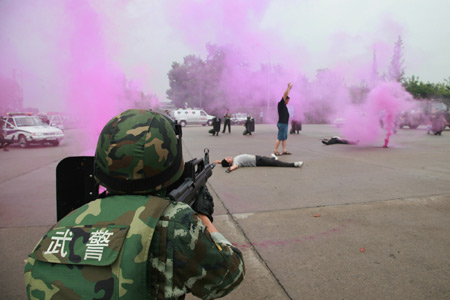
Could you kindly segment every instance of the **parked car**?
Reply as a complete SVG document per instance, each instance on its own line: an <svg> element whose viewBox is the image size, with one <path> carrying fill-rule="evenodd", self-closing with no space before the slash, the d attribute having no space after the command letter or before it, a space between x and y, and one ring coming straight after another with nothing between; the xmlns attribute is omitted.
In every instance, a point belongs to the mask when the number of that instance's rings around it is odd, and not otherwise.
<svg viewBox="0 0 450 300"><path fill-rule="evenodd" d="M398 116L396 121L399 128L402 128L406 126L412 129L416 129L419 125L429 125L431 121L436 113L440 113L444 114L444 118L446 111L448 114L447 107L444 103L437 101L418 101L414 102L414 106L411 110L404 111Z"/></svg>
<svg viewBox="0 0 450 300"><path fill-rule="evenodd" d="M231 124L236 125L241 125L245 124L246 121L249 114L245 113L234 113L236 114L232 114L231 121L230 119Z"/></svg>
<svg viewBox="0 0 450 300"><path fill-rule="evenodd" d="M345 122L345 119L341 117L337 118L333 120L333 124L336 128L340 128L344 126Z"/></svg>
<svg viewBox="0 0 450 300"><path fill-rule="evenodd" d="M187 125L199 125L207 126L205 125L211 126L213 122L214 117L206 113L203 109L193 108L187 108L185 109L179 109L171 111L171 116L183 127Z"/></svg>
<svg viewBox="0 0 450 300"><path fill-rule="evenodd" d="M36 115L41 119L42 122L54 127L56 127L64 131L64 127L63 120L61 116L57 114L40 114Z"/></svg>
<svg viewBox="0 0 450 300"><path fill-rule="evenodd" d="M402 129L406 126L407 126L411 129L416 129L420 125L427 124L428 122L428 117L423 113L417 110L411 110L409 111L405 111L400 114L397 119L397 123L398 127Z"/></svg>
<svg viewBox="0 0 450 300"><path fill-rule="evenodd" d="M3 117L4 123L3 129L5 135L5 139L18 142L21 147L25 148L32 144L39 144L50 143L51 145L58 146L60 142L64 137L64 133L61 129L51 126L43 122L39 117L27 114L19 113L9 113L7 117Z"/></svg>

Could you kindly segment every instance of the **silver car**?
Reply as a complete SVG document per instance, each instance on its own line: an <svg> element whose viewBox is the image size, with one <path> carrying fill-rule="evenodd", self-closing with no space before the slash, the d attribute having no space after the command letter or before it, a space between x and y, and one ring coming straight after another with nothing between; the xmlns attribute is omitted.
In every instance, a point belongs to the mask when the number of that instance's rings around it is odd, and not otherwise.
<svg viewBox="0 0 450 300"><path fill-rule="evenodd" d="M245 123L247 119L250 115L246 113L234 113L236 114L232 114L231 120L231 124L236 125L241 125L245 124Z"/></svg>
<svg viewBox="0 0 450 300"><path fill-rule="evenodd" d="M32 144L39 144L50 143L51 145L58 146L60 142L64 137L64 133L61 129L51 126L43 122L39 117L22 114L11 114L3 118L4 122L3 128L5 140L11 140L19 143L21 147L25 148Z"/></svg>

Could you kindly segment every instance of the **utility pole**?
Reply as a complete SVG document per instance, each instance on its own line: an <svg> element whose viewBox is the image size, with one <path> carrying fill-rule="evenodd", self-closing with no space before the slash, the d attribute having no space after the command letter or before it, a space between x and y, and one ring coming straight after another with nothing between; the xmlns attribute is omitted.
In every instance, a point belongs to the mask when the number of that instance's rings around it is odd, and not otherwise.
<svg viewBox="0 0 450 300"><path fill-rule="evenodd" d="M267 53L268 59L268 64L267 77L266 75L267 81L267 86L266 84L267 90L267 106L266 119L269 114L270 110L270 80L271 64L270 53L266 48L259 44L255 44L255 45L260 47Z"/></svg>

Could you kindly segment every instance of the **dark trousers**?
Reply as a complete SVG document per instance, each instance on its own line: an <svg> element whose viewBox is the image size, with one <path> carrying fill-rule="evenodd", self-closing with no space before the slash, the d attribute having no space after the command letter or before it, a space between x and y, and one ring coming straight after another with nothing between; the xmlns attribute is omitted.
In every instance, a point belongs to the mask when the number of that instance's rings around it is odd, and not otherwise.
<svg viewBox="0 0 450 300"><path fill-rule="evenodd" d="M208 133L214 135L212 136L217 135L218 136L219 131L215 131L214 127L212 130L211 128L208 132Z"/></svg>
<svg viewBox="0 0 450 300"><path fill-rule="evenodd" d="M6 149L11 143L6 143L0 142L0 148L2 148Z"/></svg>
<svg viewBox="0 0 450 300"><path fill-rule="evenodd" d="M332 138L331 138L327 140L326 139L322 140L322 143L327 145L338 144L351 144L350 142L344 139L339 139L334 137Z"/></svg>
<svg viewBox="0 0 450 300"><path fill-rule="evenodd" d="M231 132L231 120L229 119L225 119L224 124L223 132L221 133L225 133L226 128L228 125L228 130L230 134Z"/></svg>
<svg viewBox="0 0 450 300"><path fill-rule="evenodd" d="M260 156L256 155L256 166L264 166L283 167L295 167L294 163L291 163L280 161L270 157Z"/></svg>
<svg viewBox="0 0 450 300"><path fill-rule="evenodd" d="M4 148L5 149L11 144L13 140L7 140L3 138L3 133L0 133L0 148Z"/></svg>

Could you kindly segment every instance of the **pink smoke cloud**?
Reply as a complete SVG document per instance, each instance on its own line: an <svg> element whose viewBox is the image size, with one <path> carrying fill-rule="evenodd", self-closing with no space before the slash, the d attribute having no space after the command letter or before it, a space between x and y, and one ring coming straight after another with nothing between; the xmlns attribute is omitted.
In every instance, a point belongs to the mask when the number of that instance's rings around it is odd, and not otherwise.
<svg viewBox="0 0 450 300"><path fill-rule="evenodd" d="M18 43L29 43L30 38L16 39L2 51L30 72L50 70L60 78L58 85L62 87L62 97L52 100L63 104L74 114L83 118L82 123L90 129L89 144L93 144L102 126L111 117L129 105L123 98L124 73L132 74L134 97L140 97L138 91L142 89L153 90L148 81L166 82L170 64L164 72L158 64L161 60L176 61L171 51L178 46L187 48L185 55L204 53L206 42L227 47L226 63L220 85L224 94L224 102L216 108L221 110L228 106L233 111L251 109L255 112L264 111L266 120L276 121L276 103L280 100L288 82L294 83L290 105L293 119L314 122L331 122L335 117L344 115L350 120L359 118L360 124L375 123L369 110L389 112L389 108L370 107L360 101L355 107L352 92L358 88L374 91L392 56L392 46L402 29L392 18L384 17L384 24L373 24L384 30L389 27L389 38L375 32L361 33L338 31L330 35L323 48L313 52L301 36L295 35L295 27L290 31L285 30L293 25L289 21L267 25L268 11L274 8L274 1L248 1L222 0L210 2L205 0L193 1L170 0L161 4L127 1L102 3L86 1L53 1L49 0L23 6L15 4L3 5L15 18L2 14L8 20L1 23L17 36L33 29L24 25L30 18L41 43L36 42L33 51L18 47ZM374 136L377 128L372 127L369 134L346 131L351 136L369 141L368 136ZM53 62L46 65L38 64L37 55ZM155 26L150 20L166 21L164 28ZM325 68L314 76L307 75L307 70ZM294 24L305 28L311 19ZM10 25L16 19L20 20L12 31ZM161 32L168 33L170 41L163 39ZM386 125L391 124L391 116L386 114ZM49 20L56 15L57 26ZM363 111L364 118L358 115L355 111ZM371 103L370 97L366 97L364 102ZM389 98L388 94L375 98ZM298 15L286 13L286 17ZM285 3L286 10L292 6ZM147 40L148 35L156 38Z"/></svg>
<svg viewBox="0 0 450 300"><path fill-rule="evenodd" d="M394 133L396 117L404 110L410 109L412 105L410 101L410 96L398 82L379 82L370 92L367 96L366 102L359 106L349 106L344 114L345 123L341 129L341 133L345 139L356 142L359 141L359 145L369 145L377 141L384 133L389 143L389 137Z"/></svg>
<svg viewBox="0 0 450 300"><path fill-rule="evenodd" d="M66 101L69 111L78 117L85 127L89 129L86 138L90 146L95 145L101 130L108 120L120 111L119 100L121 93L119 81L122 74L110 57L107 49L98 15L87 2L77 1L66 2L65 11L68 18L66 25L68 57L62 69L64 73L68 74Z"/></svg>
<svg viewBox="0 0 450 300"><path fill-rule="evenodd" d="M0 2L0 16L1 24L0 41L3 47L0 51L0 61L3 66L17 74L19 82L24 88L24 106L35 107L45 112L50 111L70 114L77 123L72 125L85 128L85 133L79 142L86 146L91 155L95 148L99 133L107 121L116 114L133 106L136 99L140 100L142 87L135 83L130 90L129 83L116 60L114 46L117 46L111 38L110 25L108 18L102 10L92 6L89 1L50 1L24 1L20 3L13 1ZM30 88L40 88L43 94L27 93ZM124 87L128 88L130 99L126 98ZM154 96L149 106L158 104ZM141 82L138 77L135 82Z"/></svg>

